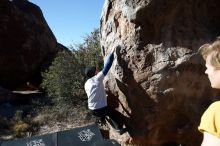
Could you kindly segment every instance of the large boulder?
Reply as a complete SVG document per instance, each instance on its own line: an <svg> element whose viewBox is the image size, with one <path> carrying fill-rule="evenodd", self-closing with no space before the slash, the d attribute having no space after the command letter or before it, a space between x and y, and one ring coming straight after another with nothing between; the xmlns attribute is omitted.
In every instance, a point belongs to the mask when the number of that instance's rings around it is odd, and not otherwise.
<svg viewBox="0 0 220 146"><path fill-rule="evenodd" d="M212 90L207 77L204 73L205 69L204 62L201 57L197 52L200 45L211 41L220 35L220 1L216 0L193 0L189 1L183 0L123 0L119 1L113 0L106 0L103 9L101 17L101 44L106 55L115 44L121 44L121 49L116 52L117 55L112 68L106 82L108 88L110 104L124 115L124 120L128 128L128 133L121 136L117 135L112 131L109 137L118 139L122 143L127 142L147 146L161 146L170 145L197 146L201 144L202 136L197 129L202 114L209 104L215 100L217 92Z"/></svg>
<svg viewBox="0 0 220 146"><path fill-rule="evenodd" d="M41 77L40 72L46 68L47 68L55 54L56 54L58 50L57 43L56 39L44 18L42 13L39 7L33 4L27 0L1 0L0 3L0 70L0 86L11 89L15 88L18 86L27 82L32 82L35 84L39 84L41 81Z"/></svg>

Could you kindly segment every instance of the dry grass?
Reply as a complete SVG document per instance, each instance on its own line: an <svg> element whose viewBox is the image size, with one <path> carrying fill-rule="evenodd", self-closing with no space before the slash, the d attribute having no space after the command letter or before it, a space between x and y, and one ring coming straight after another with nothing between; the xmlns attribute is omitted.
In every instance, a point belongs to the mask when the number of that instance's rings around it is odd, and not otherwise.
<svg viewBox="0 0 220 146"><path fill-rule="evenodd" d="M71 105L64 105L61 107L57 107L52 105L46 104L41 101L33 101L27 105L21 105L23 106L16 108L17 111L13 118L9 119L3 118L0 117L0 140L13 140L11 139L26 137L36 135L40 135L57 132L59 131L71 129L77 127L79 127L93 123L97 120L94 116L93 117L87 108L87 104L86 101L78 104L70 106ZM99 124L99 128L107 130L105 126L101 126Z"/></svg>
<svg viewBox="0 0 220 146"><path fill-rule="evenodd" d="M17 121L12 128L12 130L15 136L18 137L24 137L26 133L30 127L31 126L23 121Z"/></svg>

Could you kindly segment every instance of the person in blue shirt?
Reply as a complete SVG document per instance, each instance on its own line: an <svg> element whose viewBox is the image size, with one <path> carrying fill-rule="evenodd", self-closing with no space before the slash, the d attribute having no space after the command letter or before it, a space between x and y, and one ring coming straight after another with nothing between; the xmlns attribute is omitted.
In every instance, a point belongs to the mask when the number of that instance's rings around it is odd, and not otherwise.
<svg viewBox="0 0 220 146"><path fill-rule="evenodd" d="M119 46L117 46L112 49L110 54L108 55L105 64L104 62L104 67L100 72L97 67L88 67L85 69L85 73L88 79L87 80L84 86L84 88L88 97L88 107L92 114L97 117L101 118L101 121L104 122L105 120L109 121L113 128L121 134L124 132L123 126L118 118L114 113L115 113L115 111L109 107L108 108L106 92L105 90L103 81L104 79L111 67L114 59L114 53L116 48L119 48Z"/></svg>

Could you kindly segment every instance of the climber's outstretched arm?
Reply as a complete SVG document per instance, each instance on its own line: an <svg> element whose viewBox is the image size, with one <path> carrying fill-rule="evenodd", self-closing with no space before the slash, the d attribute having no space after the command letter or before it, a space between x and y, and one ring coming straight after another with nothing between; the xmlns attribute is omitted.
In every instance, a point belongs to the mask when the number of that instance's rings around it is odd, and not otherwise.
<svg viewBox="0 0 220 146"><path fill-rule="evenodd" d="M117 46L115 47L113 47L110 54L107 56L107 59L105 63L104 64L104 68L102 70L103 74L106 76L112 65L114 58L114 53L117 47L118 49L118 46Z"/></svg>

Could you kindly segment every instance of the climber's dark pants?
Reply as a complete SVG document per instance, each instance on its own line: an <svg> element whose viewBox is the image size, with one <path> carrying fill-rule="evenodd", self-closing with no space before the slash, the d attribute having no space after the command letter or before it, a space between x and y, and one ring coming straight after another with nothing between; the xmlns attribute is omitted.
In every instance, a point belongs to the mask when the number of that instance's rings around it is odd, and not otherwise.
<svg viewBox="0 0 220 146"><path fill-rule="evenodd" d="M109 106L104 107L99 109L91 110L92 114L97 117L100 118L101 122L104 122L106 120L110 123L113 128L119 130L117 129L122 129L123 126L120 121L121 121L117 115L117 111L108 107Z"/></svg>

